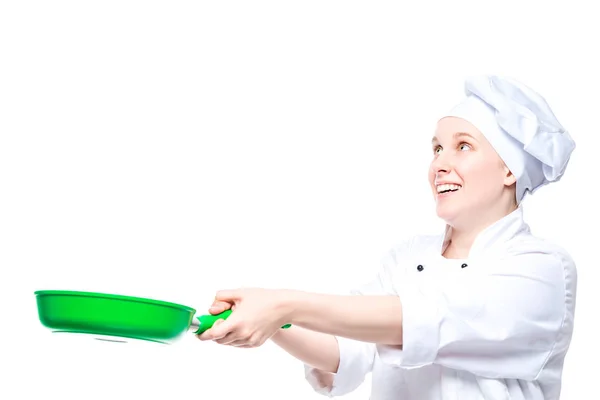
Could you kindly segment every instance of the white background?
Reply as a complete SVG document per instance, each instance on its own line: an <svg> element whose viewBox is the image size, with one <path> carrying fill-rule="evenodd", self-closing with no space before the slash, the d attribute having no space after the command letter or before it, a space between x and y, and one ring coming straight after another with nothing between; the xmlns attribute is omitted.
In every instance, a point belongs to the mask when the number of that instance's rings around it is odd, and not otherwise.
<svg viewBox="0 0 600 400"><path fill-rule="evenodd" d="M579 5L548 6L547 2L495 3L486 11L484 2L437 4L425 2L335 1L138 1L5 1L0 8L0 171L1 361L0 398L96 399L259 398L321 399L304 380L302 365L271 344L252 350L232 349L186 337L174 346L106 343L51 334L39 324L33 291L40 289L88 290L142 296L187 304L204 313L216 290L241 286L282 287L341 294L371 275L385 252L401 239L413 234L438 232L444 227L435 215L426 175L431 153L429 144L437 117L462 97L462 79L472 73L495 73L517 77L543 94L578 144L563 180L541 190L525 202L525 216L535 233L567 247L579 265L579 287L575 334L565 365L563 399L582 399L596 392L598 347L596 323L600 276L595 254L598 222L597 208L598 152L599 77L598 42L600 32L594 12ZM370 380L347 399L367 399Z"/></svg>

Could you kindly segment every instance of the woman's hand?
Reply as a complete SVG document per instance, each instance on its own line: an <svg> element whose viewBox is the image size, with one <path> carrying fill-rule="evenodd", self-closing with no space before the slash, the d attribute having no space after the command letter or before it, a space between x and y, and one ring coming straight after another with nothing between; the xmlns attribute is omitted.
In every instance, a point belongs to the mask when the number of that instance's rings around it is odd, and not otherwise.
<svg viewBox="0 0 600 400"><path fill-rule="evenodd" d="M250 288L233 290L224 290L217 293L213 304L208 311L212 314L217 314L231 308L233 312L226 320L219 320L210 329L197 336L201 340L212 340L220 344L246 348L259 347L275 334L287 321L289 312L285 307L286 292L281 290Z"/></svg>

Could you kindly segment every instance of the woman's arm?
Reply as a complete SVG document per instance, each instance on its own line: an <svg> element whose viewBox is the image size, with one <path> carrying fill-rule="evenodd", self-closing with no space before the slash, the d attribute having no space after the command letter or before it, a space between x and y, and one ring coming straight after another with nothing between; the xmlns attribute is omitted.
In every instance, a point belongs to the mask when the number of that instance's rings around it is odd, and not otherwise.
<svg viewBox="0 0 600 400"><path fill-rule="evenodd" d="M372 369L376 351L375 344L362 342L312 331L293 325L290 329L280 330L271 337L272 341L291 355L305 364L306 379L314 390L329 397L342 396L351 393L363 383L366 376Z"/></svg>
<svg viewBox="0 0 600 400"><path fill-rule="evenodd" d="M284 330L279 329L270 338L275 344L300 361L318 370L335 374L338 370L340 359L340 352L338 342L334 336L318 332L315 332L296 326ZM209 311L213 314L218 314L231 309L233 304L225 301L215 300ZM216 322L213 326L216 327L224 322L221 320Z"/></svg>
<svg viewBox="0 0 600 400"><path fill-rule="evenodd" d="M293 290L279 290L255 288L243 288L243 289L219 291L215 299L216 303L227 303L235 308L233 313L224 321L199 335L199 340L213 340L220 344L250 347L258 347L280 330L282 325L289 323L312 331L358 341L388 345L402 345L402 309L399 298L393 295L330 295L304 292ZM211 313L216 313L222 310L221 306L210 308Z"/></svg>
<svg viewBox="0 0 600 400"><path fill-rule="evenodd" d="M312 331L368 342L390 345L402 345L402 306L398 296L371 296L333 295L310 293L298 291L290 291L289 295L284 297L285 307L288 311L289 322Z"/></svg>
<svg viewBox="0 0 600 400"><path fill-rule="evenodd" d="M281 330L276 333L270 338L273 342L298 360L319 370L332 373L336 373L338 369L340 358L340 354L337 341L334 336L318 332L310 331L297 326L294 326L288 329Z"/></svg>

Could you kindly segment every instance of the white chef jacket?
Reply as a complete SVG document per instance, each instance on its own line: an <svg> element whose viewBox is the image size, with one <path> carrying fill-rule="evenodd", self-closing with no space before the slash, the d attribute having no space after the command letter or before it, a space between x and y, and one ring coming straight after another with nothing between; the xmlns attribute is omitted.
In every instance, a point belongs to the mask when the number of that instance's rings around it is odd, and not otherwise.
<svg viewBox="0 0 600 400"><path fill-rule="evenodd" d="M574 261L564 249L532 235L520 207L481 232L474 241L467 260L447 259L442 256L451 228L447 227L443 235L414 237L393 248L384 258L376 279L352 292L357 295L390 294L399 296L403 311L403 346L378 345L339 337L340 363L331 387L321 387L320 380L326 373L305 364L306 378L316 391L329 397L340 396L350 393L363 384L367 374L372 373L370 400L505 400L559 400L563 362L571 340L573 330L577 277Z"/></svg>

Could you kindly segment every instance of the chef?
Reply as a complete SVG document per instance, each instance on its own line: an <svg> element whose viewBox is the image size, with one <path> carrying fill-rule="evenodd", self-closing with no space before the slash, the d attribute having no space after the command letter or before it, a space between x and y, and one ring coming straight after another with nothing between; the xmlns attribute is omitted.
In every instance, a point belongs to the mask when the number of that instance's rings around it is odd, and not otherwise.
<svg viewBox="0 0 600 400"><path fill-rule="evenodd" d="M363 383L367 374L372 373L371 400L504 399L559 400L563 365L573 332L577 277L575 263L564 248L533 235L524 219L522 200L547 184L560 181L575 145L542 96L514 79L496 76L476 76L465 81L465 98L438 121L433 137L429 180L437 214L447 225L439 235L411 237L401 242L385 256L374 279L346 296L318 294L299 291L249 288L219 291L209 312L214 314L233 307L232 315L198 337L237 347L257 347L270 340L304 363L308 382L316 391L330 397L351 393ZM292 323L291 329L279 329L286 323Z"/></svg>

